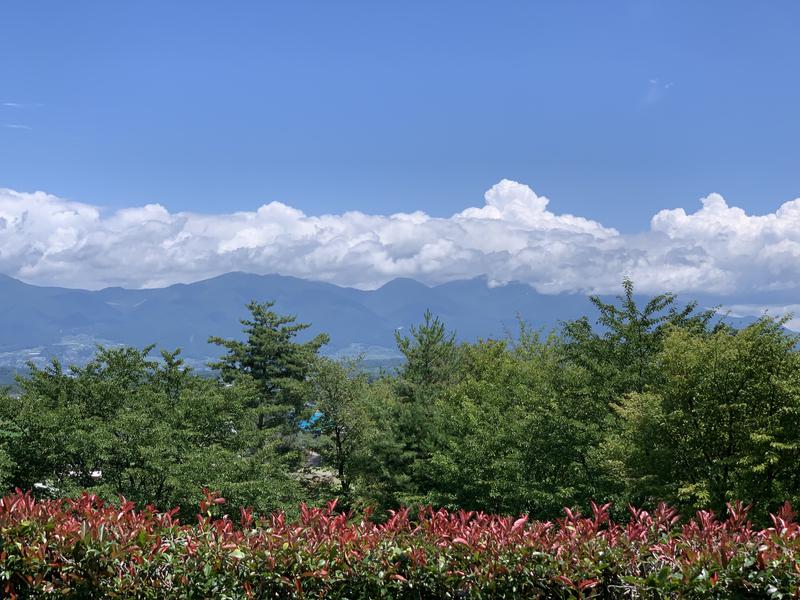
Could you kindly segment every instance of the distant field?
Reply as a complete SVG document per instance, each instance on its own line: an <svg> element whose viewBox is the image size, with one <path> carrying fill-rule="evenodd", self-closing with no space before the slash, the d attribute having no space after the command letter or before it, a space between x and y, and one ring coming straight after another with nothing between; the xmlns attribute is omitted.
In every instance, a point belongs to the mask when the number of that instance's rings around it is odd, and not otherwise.
<svg viewBox="0 0 800 600"><path fill-rule="evenodd" d="M10 367L6 367L0 366L0 387L11 386L15 386L15 377L19 370L15 368Z"/></svg>
<svg viewBox="0 0 800 600"><path fill-rule="evenodd" d="M389 358L385 359L377 359L363 360L360 364L362 370L373 377L377 377L385 373L390 374L394 374L399 367L404 363L405 359L403 358Z"/></svg>

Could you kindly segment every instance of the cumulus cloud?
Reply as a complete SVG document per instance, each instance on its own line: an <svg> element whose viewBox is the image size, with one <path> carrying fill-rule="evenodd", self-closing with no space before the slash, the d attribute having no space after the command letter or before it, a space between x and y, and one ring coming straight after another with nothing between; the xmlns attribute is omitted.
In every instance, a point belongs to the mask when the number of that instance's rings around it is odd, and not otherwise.
<svg viewBox="0 0 800 600"><path fill-rule="evenodd" d="M631 276L641 291L699 291L721 293L800 287L800 199L785 203L774 213L756 217L728 204L716 193L703 199L701 208L690 214L681 209L663 210L652 218L650 229L635 235L623 234L592 220L549 210L549 200L522 184L504 179L486 192L483 206L468 208L447 218L434 218L422 212L376 215L354 212L313 217L281 202L266 203L255 211L224 214L171 213L161 205L153 204L106 213L97 207L38 192L32 194L0 189L0 272L34 283L96 288L108 286L151 287L198 280L231 271L284 274L370 289L397 277L412 277L431 284L484 275L496 286L514 280L528 283L542 293L617 291L622 276Z"/></svg>

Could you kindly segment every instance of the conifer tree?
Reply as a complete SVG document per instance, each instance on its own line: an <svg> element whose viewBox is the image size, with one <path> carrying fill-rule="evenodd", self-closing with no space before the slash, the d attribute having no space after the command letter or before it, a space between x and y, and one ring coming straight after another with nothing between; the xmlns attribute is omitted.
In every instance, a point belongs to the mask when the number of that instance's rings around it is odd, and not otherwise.
<svg viewBox="0 0 800 600"><path fill-rule="evenodd" d="M455 332L449 332L442 321L427 310L420 325L410 327L408 337L396 332L396 340L399 351L404 355L406 361L397 378L395 388L398 399L393 426L397 456L393 457L395 474L400 500L413 504L423 499L431 486L428 462L439 441L441 431L435 427L436 400L447 387L458 379L459 349L455 340Z"/></svg>
<svg viewBox="0 0 800 600"><path fill-rule="evenodd" d="M308 341L302 343L295 341L296 336L311 326L305 323L297 323L295 315L281 315L272 310L274 301L262 303L252 301L247 306L252 318L241 320L245 336L244 341L214 337L209 338L209 342L227 348L227 353L209 366L219 370L224 381L233 382L243 374L249 375L259 386L258 412L257 423L259 429L276 426L282 426L289 432L303 417L304 393L302 386L321 347L330 341L326 334L320 334Z"/></svg>

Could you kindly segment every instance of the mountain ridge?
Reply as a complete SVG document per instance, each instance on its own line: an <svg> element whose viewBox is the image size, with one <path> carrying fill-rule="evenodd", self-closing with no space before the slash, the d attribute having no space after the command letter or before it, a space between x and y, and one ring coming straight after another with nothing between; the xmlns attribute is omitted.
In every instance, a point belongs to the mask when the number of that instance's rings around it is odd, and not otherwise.
<svg viewBox="0 0 800 600"><path fill-rule="evenodd" d="M558 326L558 322L593 313L586 296L578 294L546 295L537 292L527 284L517 282L491 287L486 276L429 286L413 279L397 278L372 291L275 274L261 275L243 272L232 272L192 283L178 283L162 288L132 289L111 287L95 290L32 285L0 274L0 366L20 367L28 360L41 363L54 356L65 362L86 362L98 344L150 345L171 350L180 347L191 364L202 365L217 356L220 349L207 343L208 336L237 337L241 332L240 319L247 317L247 302L275 300L275 311L296 315L299 321L312 324L305 335L327 332L332 339L325 352L333 355L364 354L366 358L397 357L394 334L420 321L427 308L439 316L460 340L473 341L480 338L504 337L517 329L520 317L532 327L548 329ZM713 297L702 300L700 306L713 306Z"/></svg>

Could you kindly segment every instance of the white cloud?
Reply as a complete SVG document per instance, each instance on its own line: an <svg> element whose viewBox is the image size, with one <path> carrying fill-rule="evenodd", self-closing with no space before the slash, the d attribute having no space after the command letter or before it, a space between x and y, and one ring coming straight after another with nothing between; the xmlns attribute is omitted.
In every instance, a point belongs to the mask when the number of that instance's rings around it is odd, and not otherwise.
<svg viewBox="0 0 800 600"><path fill-rule="evenodd" d="M631 276L641 291L697 291L719 293L800 288L800 199L785 203L773 213L756 217L728 204L716 193L703 199L701 209L689 214L683 209L662 210L652 218L650 230L634 235L622 234L595 221L549 210L549 200L520 183L504 180L486 192L484 206L468 208L448 218L434 218L420 211L385 216L351 212L335 215L309 216L281 202L267 203L255 211L213 215L173 212L154 204L105 213L97 207L44 194L0 190L0 272L34 283L96 288L106 286L151 287L196 280L235 270L259 273L278 273L370 289L399 276L416 278L429 283L486 275L493 285L515 280L526 282L543 293L617 291L622 276Z"/></svg>

